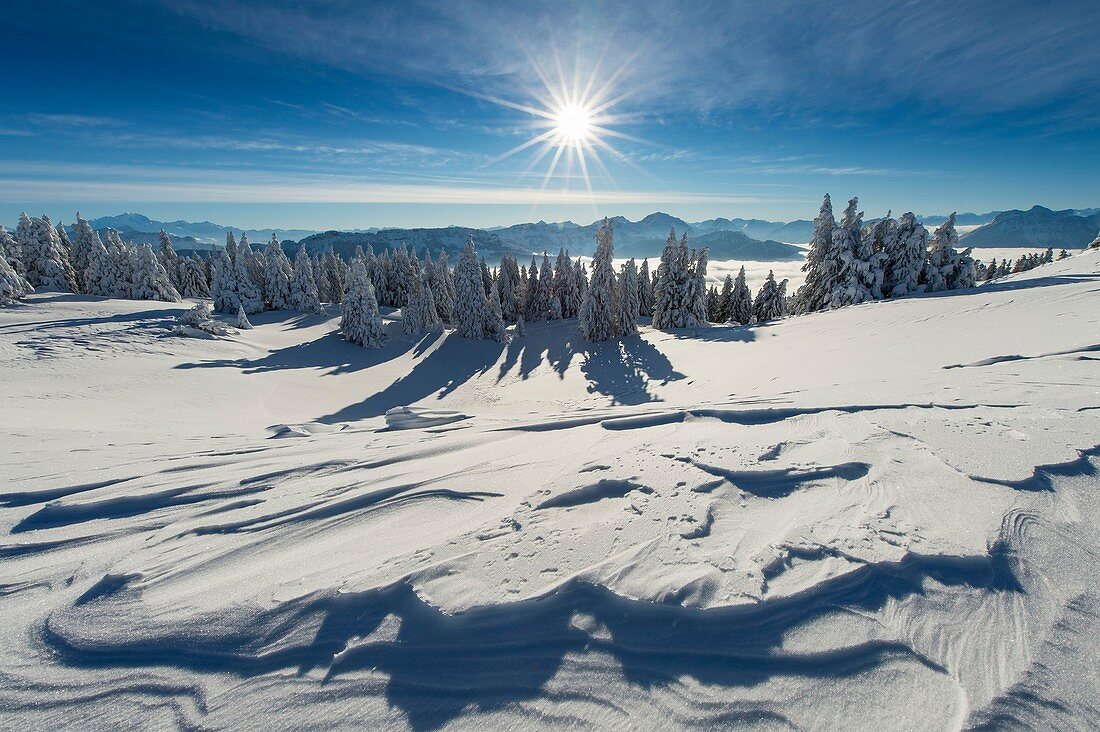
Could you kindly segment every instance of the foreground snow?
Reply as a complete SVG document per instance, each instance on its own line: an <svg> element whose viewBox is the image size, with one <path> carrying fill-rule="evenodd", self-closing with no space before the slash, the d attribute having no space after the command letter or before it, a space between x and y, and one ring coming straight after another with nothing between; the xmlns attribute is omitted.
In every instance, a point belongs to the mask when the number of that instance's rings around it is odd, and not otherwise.
<svg viewBox="0 0 1100 732"><path fill-rule="evenodd" d="M750 328L714 327L589 346L576 337L576 323L528 324L527 337L505 345L441 336L403 340L397 322L385 349L356 349L334 335L335 318L267 313L231 340L192 340L169 334L182 305L43 295L0 313L4 473L0 581L0 727L289 728L365 725L399 728L538 726L843 728L1088 727L1098 720L1100 499L1094 474L1100 435L1100 257L1090 252L972 291L877 303Z"/></svg>

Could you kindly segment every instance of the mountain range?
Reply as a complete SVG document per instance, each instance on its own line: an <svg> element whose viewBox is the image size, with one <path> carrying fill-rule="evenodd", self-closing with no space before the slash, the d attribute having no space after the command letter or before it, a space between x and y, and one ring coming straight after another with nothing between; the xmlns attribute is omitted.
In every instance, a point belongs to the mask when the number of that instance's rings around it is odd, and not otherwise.
<svg viewBox="0 0 1100 732"><path fill-rule="evenodd" d="M447 248L453 258L471 235L486 259L497 259L508 253L522 259L543 251L554 253L565 247L575 256L592 254L599 220L588 224L542 221L481 229L456 226L432 228L375 228L320 232L302 229L242 229L210 222L158 221L136 212L91 219L92 227L101 232L113 227L128 241L157 244L161 228L168 232L174 245L179 251L208 250L221 246L229 232L247 234L251 242L265 245L274 232L291 255L302 244L312 253L331 249L346 257L358 246L372 245L376 251L404 244L418 250ZM659 211L634 222L620 215L612 218L617 256L659 257L669 231L688 234L693 246L709 246L712 259L755 261L798 260L812 234L812 221L775 222L760 219L720 218L691 222ZM1069 209L1057 211L1036 205L1030 209L957 214L958 225L975 228L960 237L966 247L1031 247L1080 248L1092 241L1100 227L1100 209ZM931 215L916 217L927 226L938 226L947 216Z"/></svg>

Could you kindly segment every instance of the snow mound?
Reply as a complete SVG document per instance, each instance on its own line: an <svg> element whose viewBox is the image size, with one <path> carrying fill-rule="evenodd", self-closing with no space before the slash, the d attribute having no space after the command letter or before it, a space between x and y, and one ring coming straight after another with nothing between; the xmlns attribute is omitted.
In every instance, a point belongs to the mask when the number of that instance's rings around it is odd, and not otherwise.
<svg viewBox="0 0 1100 732"><path fill-rule="evenodd" d="M447 425L463 420L468 419L468 415L453 411L443 410L436 410L403 406L388 409L385 414L386 428L392 430L422 429Z"/></svg>

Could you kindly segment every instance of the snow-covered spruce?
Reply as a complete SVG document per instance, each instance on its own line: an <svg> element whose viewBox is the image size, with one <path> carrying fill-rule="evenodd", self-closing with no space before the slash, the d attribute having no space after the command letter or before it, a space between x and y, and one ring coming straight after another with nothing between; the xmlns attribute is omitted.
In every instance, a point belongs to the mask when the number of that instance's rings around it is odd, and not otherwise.
<svg viewBox="0 0 1100 732"><path fill-rule="evenodd" d="M528 320L546 320L550 318L551 299L553 295L553 273L547 253L543 252L541 265L538 271L538 278L535 284L535 290L527 312Z"/></svg>
<svg viewBox="0 0 1100 732"><path fill-rule="evenodd" d="M0 251L0 305L8 305L15 301L34 291L32 286L27 282L25 278L13 269Z"/></svg>
<svg viewBox="0 0 1100 732"><path fill-rule="evenodd" d="M520 314L519 294L520 273L518 264L514 256L504 255L501 260L497 282L503 320L510 322L514 322ZM572 279L571 262L569 275Z"/></svg>
<svg viewBox="0 0 1100 732"><path fill-rule="evenodd" d="M784 302L785 294L780 292L772 271L769 271L767 278L759 291L753 304L753 314L756 322L764 322L785 316L786 308Z"/></svg>
<svg viewBox="0 0 1100 732"><path fill-rule="evenodd" d="M553 287L554 296L561 302L561 318L572 318L577 317L581 304L580 292L577 287L576 278L573 268L573 264L568 251L563 248L559 250L554 270Z"/></svg>
<svg viewBox="0 0 1100 732"><path fill-rule="evenodd" d="M927 251L928 233L924 226L916 222L915 216L911 211L902 215L891 237L887 239L884 251L884 266L882 292L884 297L899 297L917 293L921 291L920 281Z"/></svg>
<svg viewBox="0 0 1100 732"><path fill-rule="evenodd" d="M132 260L134 264L131 297L137 300L155 300L167 302L180 302L181 296L172 284L165 269L153 251L151 245L147 243L133 248L132 253Z"/></svg>
<svg viewBox="0 0 1100 732"><path fill-rule="evenodd" d="M615 292L615 326L617 335L622 336L634 335L638 332L637 321L640 308L639 301L638 272L634 258L628 260L621 265L618 282Z"/></svg>
<svg viewBox="0 0 1100 732"><path fill-rule="evenodd" d="M301 312L319 314L324 312L319 297L318 289L315 281L312 263L306 251L304 246L300 246L294 262L290 286L290 308Z"/></svg>
<svg viewBox="0 0 1100 732"><path fill-rule="evenodd" d="M181 297L194 298L205 298L210 297L210 289L205 266L196 253L190 257L179 258L178 269L180 284L178 290Z"/></svg>
<svg viewBox="0 0 1100 732"><path fill-rule="evenodd" d="M440 320L444 323L453 324L453 312L456 296L454 279L448 266L447 254L445 249L441 249L435 265L435 276L433 280L433 294Z"/></svg>
<svg viewBox="0 0 1100 732"><path fill-rule="evenodd" d="M456 265L454 274L456 294L452 317L456 332L462 337L472 339L484 339L494 337L489 331L488 324L490 317L488 299L486 295L472 237L469 237Z"/></svg>
<svg viewBox="0 0 1100 732"><path fill-rule="evenodd" d="M98 253L93 266L95 270L92 277L97 283L98 292L90 293L113 298L130 298L133 290L133 262L126 246L116 230L108 229L105 234L103 251Z"/></svg>
<svg viewBox="0 0 1100 732"><path fill-rule="evenodd" d="M485 322L485 337L490 340L503 341L506 336L506 331L499 298L498 284L496 280L493 280L487 297L488 305L488 316ZM560 305L558 305L559 311L560 318ZM557 303L559 301L555 300L553 302Z"/></svg>
<svg viewBox="0 0 1100 732"><path fill-rule="evenodd" d="M831 253L833 246L833 235L836 225L829 194L825 194L818 216L814 220L814 232L809 245L809 250L802 268L806 275L804 283L795 294L795 313L814 312L827 307L836 274L836 259Z"/></svg>
<svg viewBox="0 0 1100 732"><path fill-rule="evenodd" d="M247 314L252 314L264 311L263 297L260 283L254 278L253 273L256 266L255 254L248 244L246 236L242 235L242 244L233 263L233 278L236 288L237 305L242 306ZM262 277L262 268L260 272ZM236 311L228 311L232 313Z"/></svg>
<svg viewBox="0 0 1100 732"><path fill-rule="evenodd" d="M165 270L174 288L179 292L181 285L179 267L179 258L173 247L169 236L166 231L162 229L159 233L160 246L157 256Z"/></svg>
<svg viewBox="0 0 1100 732"><path fill-rule="evenodd" d="M753 316L753 303L751 293L747 285L745 267L742 266L737 277L734 282L730 310L727 318L727 322L743 325L751 324Z"/></svg>
<svg viewBox="0 0 1100 732"><path fill-rule="evenodd" d="M646 317L650 317L653 312L653 285L649 267L648 258L645 258L641 266L638 279L639 289L639 315Z"/></svg>
<svg viewBox="0 0 1100 732"><path fill-rule="evenodd" d="M0 226L0 256L4 257L8 264L15 272L21 276L25 275L25 267L23 262L22 247L17 238L12 236L4 227Z"/></svg>
<svg viewBox="0 0 1100 732"><path fill-rule="evenodd" d="M213 273L211 285L211 293L215 312L230 314L235 314L241 303L238 293L238 286L235 268L228 247L216 255L213 267Z"/></svg>
<svg viewBox="0 0 1100 732"><path fill-rule="evenodd" d="M363 262L358 260L352 263L351 279L346 296L343 300L341 308L342 315L340 325L341 332L346 340L357 345L374 348L382 346L384 337L381 318L373 286L370 281Z"/></svg>
<svg viewBox="0 0 1100 732"><path fill-rule="evenodd" d="M64 292L77 292L76 276L70 263L67 249L63 246L57 232L49 218L44 215L29 220L27 235L22 244L23 261L26 269L25 278L36 290L52 290ZM26 215L22 214L20 225Z"/></svg>
<svg viewBox="0 0 1100 732"><path fill-rule="evenodd" d="M614 284L613 255L613 232L610 220L605 218L597 232L596 237L597 244L592 263L592 274L587 293L580 309L578 326L583 339L593 342L607 341L616 335L613 310Z"/></svg>
<svg viewBox="0 0 1100 732"><path fill-rule="evenodd" d="M251 330L253 327L247 316L244 306L243 304L238 306L238 309L236 319L236 328L244 330Z"/></svg>
<svg viewBox="0 0 1100 732"><path fill-rule="evenodd" d="M86 279L87 272L93 258L103 245L98 233L94 231L85 218L78 212L74 226L74 233L72 263L77 280L79 290L85 293L94 294L90 288Z"/></svg>
<svg viewBox="0 0 1100 732"><path fill-rule="evenodd" d="M278 310L291 309L291 280L293 276L293 267L283 251L276 235L274 233L265 250L264 275L264 289L265 304L269 309Z"/></svg>
<svg viewBox="0 0 1100 732"><path fill-rule="evenodd" d="M858 198L854 197L849 200L840 224L833 232L833 240L822 267L831 276L822 284L828 288L823 305L828 308L834 308L863 303L874 299L872 288L875 279L871 272L871 253L865 244L862 234L862 212L858 211Z"/></svg>

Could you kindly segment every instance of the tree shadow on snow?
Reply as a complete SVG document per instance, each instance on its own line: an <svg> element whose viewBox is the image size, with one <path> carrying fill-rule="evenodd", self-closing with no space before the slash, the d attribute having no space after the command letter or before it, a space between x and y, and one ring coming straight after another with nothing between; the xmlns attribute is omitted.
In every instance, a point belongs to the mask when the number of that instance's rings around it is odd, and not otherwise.
<svg viewBox="0 0 1100 732"><path fill-rule="evenodd" d="M438 399L442 399L471 378L486 373L499 358L505 345L494 341L467 340L451 333L425 358L417 362L409 373L397 379L386 388L371 395L362 401L345 407L334 413L317 418L321 423L335 423L365 419L382 415L391 408L411 404L433 395ZM423 353L443 335L436 333L427 336L416 345L418 355Z"/></svg>
<svg viewBox="0 0 1100 732"><path fill-rule="evenodd" d="M497 374L498 382L518 368L518 377L526 380L544 361L563 379L574 357L579 355L583 360L580 370L589 381L588 391L611 397L614 404L638 404L657 400L647 389L650 383L666 384L671 381L682 379L684 375L674 370L668 358L650 343L637 335L598 343L589 343L578 332L576 319L528 324L528 336L510 341Z"/></svg>
<svg viewBox="0 0 1100 732"><path fill-rule="evenodd" d="M900 561L871 563L792 595L731 608L695 609L687 596L700 587L691 585L656 602L628 600L602 587L573 579L540 598L477 607L457 614L444 613L422 600L406 583L358 592L317 592L267 607L239 607L231 616L198 616L185 623L133 616L141 590L128 587L131 577L109 575L85 594L87 601L52 616L42 629L42 641L67 665L85 668L131 668L166 665L199 673L232 674L247 678L284 671L324 670L324 682L344 676L341 694L374 696L375 684L354 685L357 673L376 671L386 676L382 693L416 731L441 728L473 710L483 713L546 697L546 685L566 666L568 675L592 676L617 667L624 681L646 690L673 688L688 677L703 685L746 690L778 677L808 682L850 679L905 662L944 673L946 669L901 638L842 642L818 649L788 649L786 639L841 611L862 614L879 612L893 601L923 595L931 583L955 593L1008 594L1022 592L1011 551L997 544L987 554L970 556L909 555ZM594 703L629 704L615 684L598 685L584 693ZM745 718L714 720L734 724L776 715L750 703L735 713ZM303 634L301 627L317 627L316 633Z"/></svg>

